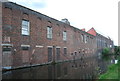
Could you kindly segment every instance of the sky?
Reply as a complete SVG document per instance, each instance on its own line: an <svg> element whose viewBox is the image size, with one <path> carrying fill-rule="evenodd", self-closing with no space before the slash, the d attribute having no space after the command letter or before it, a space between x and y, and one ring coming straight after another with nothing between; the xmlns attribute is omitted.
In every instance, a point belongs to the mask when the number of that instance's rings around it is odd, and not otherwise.
<svg viewBox="0 0 120 81"><path fill-rule="evenodd" d="M61 19L66 18L69 20L71 25L75 27L80 29L85 28L86 30L86 31L93 27L97 31L101 34L105 36L109 36L114 42L115 45L118 45L118 3L120 0L8 0L14 2L29 8L39 12L53 18L58 20L61 21Z"/></svg>

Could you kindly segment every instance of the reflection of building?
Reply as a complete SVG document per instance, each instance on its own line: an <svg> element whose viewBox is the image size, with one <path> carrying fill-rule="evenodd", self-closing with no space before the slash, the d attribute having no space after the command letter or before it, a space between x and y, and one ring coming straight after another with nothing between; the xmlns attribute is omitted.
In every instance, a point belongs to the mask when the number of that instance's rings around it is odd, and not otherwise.
<svg viewBox="0 0 120 81"><path fill-rule="evenodd" d="M96 79L97 75L96 66L97 68L97 61L95 59L97 58L91 58L87 59L87 58L83 60L78 60L74 62L67 62L61 63L54 65L49 65L37 67L33 67L29 68L16 70L14 72L14 70L9 73L3 73L3 80L6 79ZM19 72L19 76L18 74Z"/></svg>
<svg viewBox="0 0 120 81"><path fill-rule="evenodd" d="M15 3L9 2L5 2L7 3L3 3L2 10L2 18L3 22L1 32L2 30L2 36L0 33L2 40L2 50L0 54L3 54L3 68L9 69L14 68L24 67L28 66L32 66L41 64L45 64L50 63L54 61L59 62L57 61L72 60L74 56L75 59L79 59L82 57L89 57L93 55L97 47L96 42L96 36L88 32L88 33L84 31L74 27L70 25L69 21L67 19L63 19L62 22L37 12L28 8L22 6Z"/></svg>

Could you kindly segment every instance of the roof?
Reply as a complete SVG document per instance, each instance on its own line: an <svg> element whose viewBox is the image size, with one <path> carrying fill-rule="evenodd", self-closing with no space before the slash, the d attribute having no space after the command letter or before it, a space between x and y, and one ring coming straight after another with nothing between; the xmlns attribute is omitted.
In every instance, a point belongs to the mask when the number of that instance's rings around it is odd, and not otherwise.
<svg viewBox="0 0 120 81"><path fill-rule="evenodd" d="M91 29L86 32L90 34L91 34L95 36L96 36L97 33L95 29L92 27Z"/></svg>

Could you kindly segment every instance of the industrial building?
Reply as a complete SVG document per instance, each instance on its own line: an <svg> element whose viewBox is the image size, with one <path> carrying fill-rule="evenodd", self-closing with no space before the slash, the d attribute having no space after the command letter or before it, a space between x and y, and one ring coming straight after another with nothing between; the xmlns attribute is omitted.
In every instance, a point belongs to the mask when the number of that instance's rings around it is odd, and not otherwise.
<svg viewBox="0 0 120 81"><path fill-rule="evenodd" d="M0 42L1 46L0 49L0 53L2 57L2 65L3 69L12 69L26 67L39 65L44 64L48 64L54 62L59 62L84 58L93 56L96 53L97 49L102 49L105 47L113 48L113 41L109 38L103 36L97 33L94 28L93 28L88 31L81 30L75 27L71 26L69 21L66 19L62 19L62 21L59 21L53 18L47 16L38 12L20 5L12 2L4 2L6 3L2 3L2 14L0 14L0 17L2 17L2 23L0 27L0 40L3 42Z"/></svg>

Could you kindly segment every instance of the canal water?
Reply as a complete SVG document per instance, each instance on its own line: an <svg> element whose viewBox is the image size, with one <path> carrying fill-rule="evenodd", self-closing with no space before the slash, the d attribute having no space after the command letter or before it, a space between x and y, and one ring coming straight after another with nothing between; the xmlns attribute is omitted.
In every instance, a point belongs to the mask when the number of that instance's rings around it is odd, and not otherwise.
<svg viewBox="0 0 120 81"><path fill-rule="evenodd" d="M97 79L98 75L106 72L108 65L115 63L113 58L110 57L108 60L108 58L92 57L87 57L89 58L84 58L77 60L70 61L61 63L53 64L55 65L49 64L51 65L46 65L34 67L27 68L15 70L4 72L2 74L2 79Z"/></svg>

